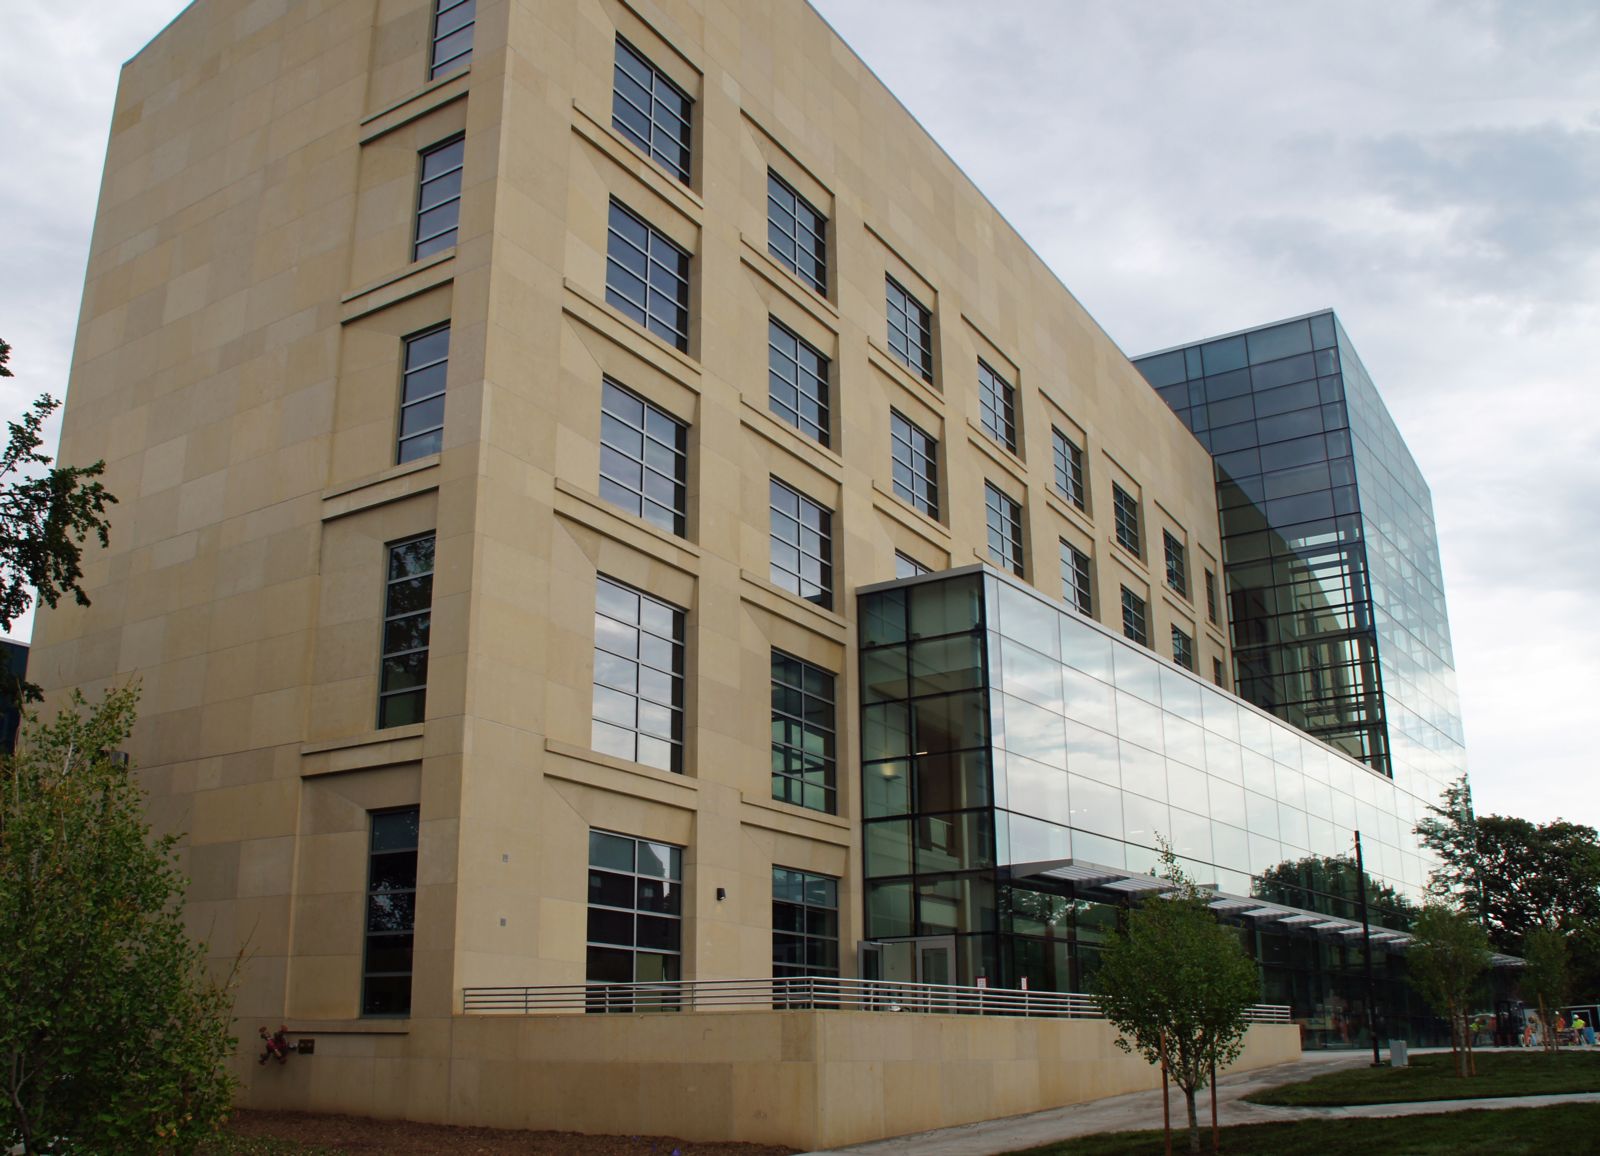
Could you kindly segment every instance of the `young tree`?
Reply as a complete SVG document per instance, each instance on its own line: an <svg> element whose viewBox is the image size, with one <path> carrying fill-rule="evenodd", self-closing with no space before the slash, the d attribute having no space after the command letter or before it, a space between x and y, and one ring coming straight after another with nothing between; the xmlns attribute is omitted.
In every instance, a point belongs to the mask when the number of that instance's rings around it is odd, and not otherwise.
<svg viewBox="0 0 1600 1156"><path fill-rule="evenodd" d="M91 533L105 546L110 528L105 509L118 501L97 479L105 472L103 460L84 467L56 466L52 457L41 453L44 422L61 404L48 394L41 395L18 421L9 423L9 440L0 456L0 632L5 632L36 600L54 608L63 594L71 593L80 605L90 604L80 583L82 546ZM0 680L0 696L17 701L39 699L37 686L8 679ZM10 346L0 339L0 379L14 376L8 367Z"/></svg>
<svg viewBox="0 0 1600 1156"><path fill-rule="evenodd" d="M111 692L90 710L79 695L51 724L36 723L16 756L0 761L0 1082L0 1150L19 1142L25 1152L184 1153L215 1129L229 1107L232 1083L224 1062L230 1053L231 985L209 979L204 948L188 937L180 913L185 881L175 861L175 837L153 839L142 815L142 794L117 752L134 722L137 692L130 688Z"/></svg>
<svg viewBox="0 0 1600 1156"><path fill-rule="evenodd" d="M1567 1001L1570 985L1569 949L1567 936L1551 928L1536 928L1525 936L1525 967L1521 979L1523 994L1537 1001L1541 1026L1550 1025L1551 1018L1546 1010L1560 1007ZM1546 1050L1554 1050L1556 1046L1555 1034L1546 1027L1540 1035Z"/></svg>
<svg viewBox="0 0 1600 1156"><path fill-rule="evenodd" d="M1123 1051L1140 1053L1152 1064L1164 1062L1186 1099L1190 1153L1201 1151L1195 1094L1207 1086L1214 1066L1220 1070L1233 1062L1242 1051L1246 1011L1260 996L1256 965L1245 954L1234 931L1219 925L1208 906L1208 898L1178 868L1169 848L1163 851L1164 876L1177 887L1173 893L1144 901L1129 913L1126 930L1105 946L1094 985L1104 1014L1122 1034L1116 1042Z"/></svg>
<svg viewBox="0 0 1600 1156"><path fill-rule="evenodd" d="M1407 969L1412 983L1435 1010L1446 1015L1451 1025L1452 1049L1458 1076L1475 1075L1467 1018L1470 1003L1480 978L1491 962L1487 934L1473 918L1441 903L1431 903L1424 908L1413 929L1414 938L1407 955Z"/></svg>

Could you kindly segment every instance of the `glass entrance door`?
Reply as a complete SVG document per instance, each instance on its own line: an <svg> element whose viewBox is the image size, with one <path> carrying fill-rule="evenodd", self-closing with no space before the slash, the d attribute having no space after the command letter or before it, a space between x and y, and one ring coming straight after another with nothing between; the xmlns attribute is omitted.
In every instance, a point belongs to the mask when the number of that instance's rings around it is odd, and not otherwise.
<svg viewBox="0 0 1600 1156"><path fill-rule="evenodd" d="M919 985L950 985L956 982L954 936L941 936L877 941L860 941L858 945L858 974L862 979L906 987L886 990L884 998L890 1003L913 1006L921 1010L938 1010L940 1005L950 1002L948 993L923 990Z"/></svg>

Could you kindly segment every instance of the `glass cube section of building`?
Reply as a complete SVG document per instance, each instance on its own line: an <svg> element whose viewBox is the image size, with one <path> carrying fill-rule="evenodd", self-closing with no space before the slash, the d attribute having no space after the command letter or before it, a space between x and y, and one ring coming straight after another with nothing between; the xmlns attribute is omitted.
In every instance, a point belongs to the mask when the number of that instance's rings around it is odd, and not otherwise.
<svg viewBox="0 0 1600 1156"><path fill-rule="evenodd" d="M1432 798L1415 792L985 565L863 588L860 595L865 939L873 944L920 944L944 936L953 944L952 982L1090 991L1101 944L1115 924L1118 901L1146 884L1165 840L1191 878L1223 895L1269 902L1345 920L1356 919L1352 833L1360 829L1375 902L1372 923L1403 931L1416 910L1430 863L1411 830ZM1333 1007L1349 1018L1359 1001L1360 941L1345 934L1287 936L1281 929L1249 928L1247 938L1263 971L1265 999L1294 1006L1296 1019L1333 1033ZM1396 977L1379 997L1390 1018L1424 1014Z"/></svg>
<svg viewBox="0 0 1600 1156"><path fill-rule="evenodd" d="M1430 801L1465 770L1465 751L1430 491L1337 317L1329 311L1145 356L1134 363L1214 457L1223 537L1223 562L1239 694L1389 775Z"/></svg>

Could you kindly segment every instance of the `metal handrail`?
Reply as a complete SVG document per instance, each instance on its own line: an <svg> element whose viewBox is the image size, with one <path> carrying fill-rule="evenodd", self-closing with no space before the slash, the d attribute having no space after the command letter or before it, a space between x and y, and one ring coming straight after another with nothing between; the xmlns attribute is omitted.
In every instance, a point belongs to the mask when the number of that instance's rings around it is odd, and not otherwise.
<svg viewBox="0 0 1600 1156"><path fill-rule="evenodd" d="M594 983L463 988L463 1010L470 1014L527 1014L573 1012L669 1012L744 1009L801 1010L850 1010L1068 1018L1103 1018L1096 997L1087 994L830 977L796 977L620 983ZM1284 1005L1255 1005L1246 1011L1246 1020L1257 1023L1290 1023L1290 1008Z"/></svg>

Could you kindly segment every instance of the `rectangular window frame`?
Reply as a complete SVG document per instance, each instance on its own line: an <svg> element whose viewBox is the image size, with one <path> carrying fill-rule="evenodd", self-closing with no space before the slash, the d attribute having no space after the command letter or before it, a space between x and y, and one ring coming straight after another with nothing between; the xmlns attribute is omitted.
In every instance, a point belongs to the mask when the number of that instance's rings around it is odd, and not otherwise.
<svg viewBox="0 0 1600 1156"><path fill-rule="evenodd" d="M612 128L634 147L681 183L690 185L694 99L664 73L636 47L618 34L614 52ZM625 116L624 107L643 119L643 130ZM635 87L642 90L649 109L640 108L640 97L631 90ZM647 86L641 74L650 80Z"/></svg>
<svg viewBox="0 0 1600 1156"><path fill-rule="evenodd" d="M420 842L420 806L406 806L368 811L368 837L367 875L363 913L363 950L360 1006L362 1018L407 1018L411 1010L411 982L414 970L415 934L415 908L417 889L417 864ZM398 949L403 952L406 966L375 971L372 967L374 939L408 941ZM411 815L412 838L408 844L378 846L380 820ZM376 887L380 860L400 858L412 856L408 885ZM403 1007L374 1008L377 995L372 981L393 981L404 981ZM409 918L399 925L374 929L374 924L385 907L394 908L387 902L393 896L409 896L409 904L401 904L402 913L409 906Z"/></svg>
<svg viewBox="0 0 1600 1156"><path fill-rule="evenodd" d="M1163 529L1163 545L1165 562L1166 580L1168 587L1184 598L1188 598L1186 551L1184 544L1168 530Z"/></svg>
<svg viewBox="0 0 1600 1156"><path fill-rule="evenodd" d="M1208 568L1204 572L1205 590L1208 621L1215 626L1218 622L1217 584L1215 572Z"/></svg>
<svg viewBox="0 0 1600 1156"><path fill-rule="evenodd" d="M684 538L687 524L687 424L607 375L602 378L599 492L607 502L667 533ZM636 467L639 481L635 484L631 475ZM637 457L632 450L635 442L640 447Z"/></svg>
<svg viewBox="0 0 1600 1156"><path fill-rule="evenodd" d="M401 464L436 454L441 451L444 425L444 401L447 386L449 355L450 322L446 321L409 335L402 341L401 386L396 438L396 463ZM444 334L443 354L413 365L413 352L422 350L425 342ZM438 400L438 422L407 428L410 421L426 422L427 404ZM441 366L445 367L435 389L429 390L426 372ZM419 391L414 397L411 392L415 383Z"/></svg>
<svg viewBox="0 0 1600 1156"><path fill-rule="evenodd" d="M591 1012L677 1010L677 995L667 992L656 995L634 989L617 999L604 995L606 988L618 983L676 982L682 975L684 901L683 863L686 847L600 828L590 828L585 943L585 982L593 987L585 1009ZM596 979L594 964L596 952L627 954L629 980ZM626 944L595 936L596 912L616 923L625 916L631 929ZM628 904L596 902L597 894L604 898L604 877L597 885L596 874L615 881L627 880ZM648 847L659 857L665 851L665 874L640 869L640 846ZM621 841L631 844L628 868L624 869L598 849L609 846L614 853ZM647 943L641 933L641 917L660 931L672 930L665 943ZM661 975L640 979L639 957L648 956L660 961Z"/></svg>
<svg viewBox="0 0 1600 1156"><path fill-rule="evenodd" d="M1142 558L1138 501L1118 483L1113 482L1113 505L1115 538L1119 545L1136 557Z"/></svg>
<svg viewBox="0 0 1600 1156"><path fill-rule="evenodd" d="M777 319L769 315L768 353L769 412L826 448L831 445L831 359Z"/></svg>
<svg viewBox="0 0 1600 1156"><path fill-rule="evenodd" d="M1063 539L1060 543L1063 581L1063 596L1067 604L1085 616L1092 617L1092 586L1089 556Z"/></svg>
<svg viewBox="0 0 1600 1156"><path fill-rule="evenodd" d="M644 329L685 354L689 349L691 254L615 197L609 203L605 301ZM626 258L632 255L643 265L643 274ZM643 234L643 245L632 235L641 229Z"/></svg>
<svg viewBox="0 0 1600 1156"><path fill-rule="evenodd" d="M892 489L896 496L937 522L940 515L937 469L938 441L896 409L891 409L891 459Z"/></svg>
<svg viewBox="0 0 1600 1156"><path fill-rule="evenodd" d="M990 438L1014 454L1018 451L1015 412L1015 388L981 357L978 361L978 376L981 426Z"/></svg>
<svg viewBox="0 0 1600 1156"><path fill-rule="evenodd" d="M599 753L680 775L684 765L685 610L605 574L596 574L596 596L591 747ZM635 599L631 621L609 611L607 605L620 606L629 598ZM623 721L622 705L632 700L631 721Z"/></svg>
<svg viewBox="0 0 1600 1156"><path fill-rule="evenodd" d="M789 269L803 283L825 298L827 294L827 252L826 229L828 219L770 167L768 173L768 252L780 264ZM789 228L783 224L787 215Z"/></svg>
<svg viewBox="0 0 1600 1156"><path fill-rule="evenodd" d="M429 79L432 80L470 64L475 36L475 12L476 0L436 0L430 47Z"/></svg>
<svg viewBox="0 0 1600 1156"><path fill-rule="evenodd" d="M832 522L834 511L774 476L769 478L769 577L774 585L825 609L832 609L834 568Z"/></svg>
<svg viewBox="0 0 1600 1156"><path fill-rule="evenodd" d="M1021 577L1025 577L1025 556L1023 544L1022 511L1021 503L1011 497L992 483L985 481L986 522L989 553L995 564Z"/></svg>
<svg viewBox="0 0 1600 1156"><path fill-rule="evenodd" d="M1195 670L1194 639L1174 623L1171 628L1172 657L1175 664L1192 672Z"/></svg>
<svg viewBox="0 0 1600 1156"><path fill-rule="evenodd" d="M431 645L431 608L435 567L436 531L431 531L385 544L385 592L380 644L377 730L419 723L425 720L429 657ZM396 574L397 561L404 561L404 551L425 541L428 545L426 570L405 570ZM426 589L426 603L403 610L405 602L397 602L397 591L411 584L418 590ZM399 626L409 622L412 630L424 636L423 645L393 646ZM416 705L405 715L391 720L391 714L402 709L392 704L414 699ZM403 673L413 673L419 681L410 685L393 685L391 676L399 677Z"/></svg>
<svg viewBox="0 0 1600 1156"><path fill-rule="evenodd" d="M886 275L886 305L889 351L923 381L933 384L932 312L891 275Z"/></svg>
<svg viewBox="0 0 1600 1156"><path fill-rule="evenodd" d="M774 864L772 868L772 976L775 980L839 976L840 932L839 878ZM780 945L796 947L802 963L780 959ZM814 946L824 962L811 963Z"/></svg>
<svg viewBox="0 0 1600 1156"><path fill-rule="evenodd" d="M1084 482L1083 451L1081 447L1057 427L1052 427L1055 482L1057 491L1077 508L1082 511L1086 506L1086 492Z"/></svg>
<svg viewBox="0 0 1600 1156"><path fill-rule="evenodd" d="M932 569L906 553L896 550L895 555L895 576L896 580L932 573Z"/></svg>
<svg viewBox="0 0 1600 1156"><path fill-rule="evenodd" d="M411 259L415 262L455 247L458 239L465 133L458 133L418 152L418 184ZM438 213L437 219L424 222L429 213ZM439 164L430 172L430 165L436 157Z"/></svg>
<svg viewBox="0 0 1600 1156"><path fill-rule="evenodd" d="M837 814L837 674L774 647L771 654L772 671L771 708L772 797L778 801L828 814Z"/></svg>
<svg viewBox="0 0 1600 1156"><path fill-rule="evenodd" d="M1146 600L1124 585L1121 589L1121 602L1123 635L1140 646L1149 647L1148 618L1148 605Z"/></svg>

